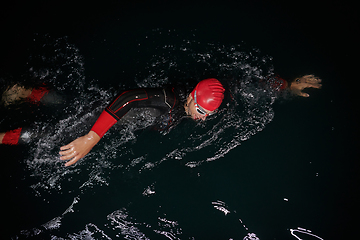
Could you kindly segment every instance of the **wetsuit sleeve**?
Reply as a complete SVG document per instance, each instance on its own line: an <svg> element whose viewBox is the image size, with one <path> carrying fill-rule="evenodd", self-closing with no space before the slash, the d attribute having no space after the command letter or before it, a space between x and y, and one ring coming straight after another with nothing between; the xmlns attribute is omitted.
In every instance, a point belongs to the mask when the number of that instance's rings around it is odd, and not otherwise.
<svg viewBox="0 0 360 240"><path fill-rule="evenodd" d="M276 76L275 79L275 81L271 82L271 87L279 91L286 89L288 85L287 81L282 78L278 76Z"/></svg>
<svg viewBox="0 0 360 240"><path fill-rule="evenodd" d="M117 120L104 110L101 114L98 119L93 126L91 130L98 134L100 137L100 139L117 121Z"/></svg>
<svg viewBox="0 0 360 240"><path fill-rule="evenodd" d="M126 91L117 96L115 100L111 102L109 106L105 108L96 122L93 126L91 130L98 134L101 137L119 120L132 108L138 106L140 102L144 102L144 101L148 100L148 95L146 89L137 89L135 90Z"/></svg>
<svg viewBox="0 0 360 240"><path fill-rule="evenodd" d="M45 87L40 87L32 90L31 94L28 96L26 100L32 103L38 104L43 97L49 93L49 89Z"/></svg>
<svg viewBox="0 0 360 240"><path fill-rule="evenodd" d="M17 128L19 129L12 130L5 133L5 135L2 140L2 144L15 145L17 145L18 144L21 133L22 128Z"/></svg>

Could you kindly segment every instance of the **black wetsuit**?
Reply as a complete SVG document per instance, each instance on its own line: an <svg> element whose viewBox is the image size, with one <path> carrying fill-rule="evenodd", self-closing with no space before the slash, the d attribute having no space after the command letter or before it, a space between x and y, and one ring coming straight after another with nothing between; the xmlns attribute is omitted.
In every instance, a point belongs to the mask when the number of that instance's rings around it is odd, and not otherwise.
<svg viewBox="0 0 360 240"><path fill-rule="evenodd" d="M173 87L166 87L168 88L136 89L123 92L116 97L102 113L94 125L91 130L97 133L101 138L107 131L107 130L117 122L125 123L129 121L134 121L141 111L146 113L146 123L145 127L150 125L160 130L164 130L173 125L174 121L185 115L185 111L182 105L178 94Z"/></svg>

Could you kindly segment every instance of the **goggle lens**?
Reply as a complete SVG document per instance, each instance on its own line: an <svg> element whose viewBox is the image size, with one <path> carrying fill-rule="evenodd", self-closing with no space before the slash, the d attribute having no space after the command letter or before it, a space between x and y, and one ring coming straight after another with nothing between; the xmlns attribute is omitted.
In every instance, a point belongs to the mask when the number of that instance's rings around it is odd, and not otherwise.
<svg viewBox="0 0 360 240"><path fill-rule="evenodd" d="M204 115L208 114L206 112L202 112L204 111L200 109L196 103L195 108L196 106L196 110L199 114Z"/></svg>

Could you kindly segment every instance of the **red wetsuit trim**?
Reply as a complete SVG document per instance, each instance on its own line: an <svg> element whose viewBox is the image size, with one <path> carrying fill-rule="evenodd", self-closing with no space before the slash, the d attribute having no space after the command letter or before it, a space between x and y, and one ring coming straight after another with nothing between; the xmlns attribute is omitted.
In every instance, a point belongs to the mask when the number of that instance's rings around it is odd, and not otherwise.
<svg viewBox="0 0 360 240"><path fill-rule="evenodd" d="M19 140L22 128L17 128L19 129L12 130L5 133L5 135L2 140L2 144L15 145L17 145Z"/></svg>
<svg viewBox="0 0 360 240"><path fill-rule="evenodd" d="M49 89L48 89L44 87L41 87L33 89L31 93L27 98L27 100L33 103L36 103L40 101L43 96L49 92Z"/></svg>
<svg viewBox="0 0 360 240"><path fill-rule="evenodd" d="M280 88L280 90L284 90L287 86L287 84L286 80L283 79L279 77L277 78L281 81L282 81Z"/></svg>
<svg viewBox="0 0 360 240"><path fill-rule="evenodd" d="M117 119L121 119L116 115L116 113L129 104L136 101L140 101L147 100L148 98L147 92L145 91L144 91L146 95L146 97L142 98L138 98L130 100L125 103L124 104L124 105L114 111L112 109L113 105L117 102L117 100L125 94L128 93L132 92L130 91L126 91L121 94L106 108L110 113L115 114L112 116L119 118Z"/></svg>
<svg viewBox="0 0 360 240"><path fill-rule="evenodd" d="M105 133L117 122L117 120L107 112L104 110L101 114L98 119L93 126L91 130L98 134L100 137L101 139Z"/></svg>
<svg viewBox="0 0 360 240"><path fill-rule="evenodd" d="M278 81L272 84L272 87L275 88L280 88L278 89L282 90L286 89L287 85L286 79L285 81L283 78L282 78L278 76L275 77Z"/></svg>
<svg viewBox="0 0 360 240"><path fill-rule="evenodd" d="M91 130L98 134L101 137L119 120L128 113L129 110L133 108L143 108L150 107L163 109L169 111L171 119L171 113L176 103L176 96L174 96L174 103L170 103L164 102L164 98L166 101L166 94L164 93L164 89L133 89L135 90L126 91L117 96L115 100L103 111L98 119L95 123ZM170 104L173 104L172 108Z"/></svg>

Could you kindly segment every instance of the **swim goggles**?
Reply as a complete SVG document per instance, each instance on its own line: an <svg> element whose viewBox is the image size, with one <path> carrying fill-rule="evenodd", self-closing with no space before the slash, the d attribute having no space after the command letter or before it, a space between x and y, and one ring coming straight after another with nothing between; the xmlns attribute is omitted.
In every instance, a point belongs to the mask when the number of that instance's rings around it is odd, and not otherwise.
<svg viewBox="0 0 360 240"><path fill-rule="evenodd" d="M197 103L196 90L195 91L194 96L195 100L194 98L195 105L194 103L195 107L195 108L197 112L198 113L202 115L205 115L205 117L212 115L217 112L215 111L208 113Z"/></svg>

